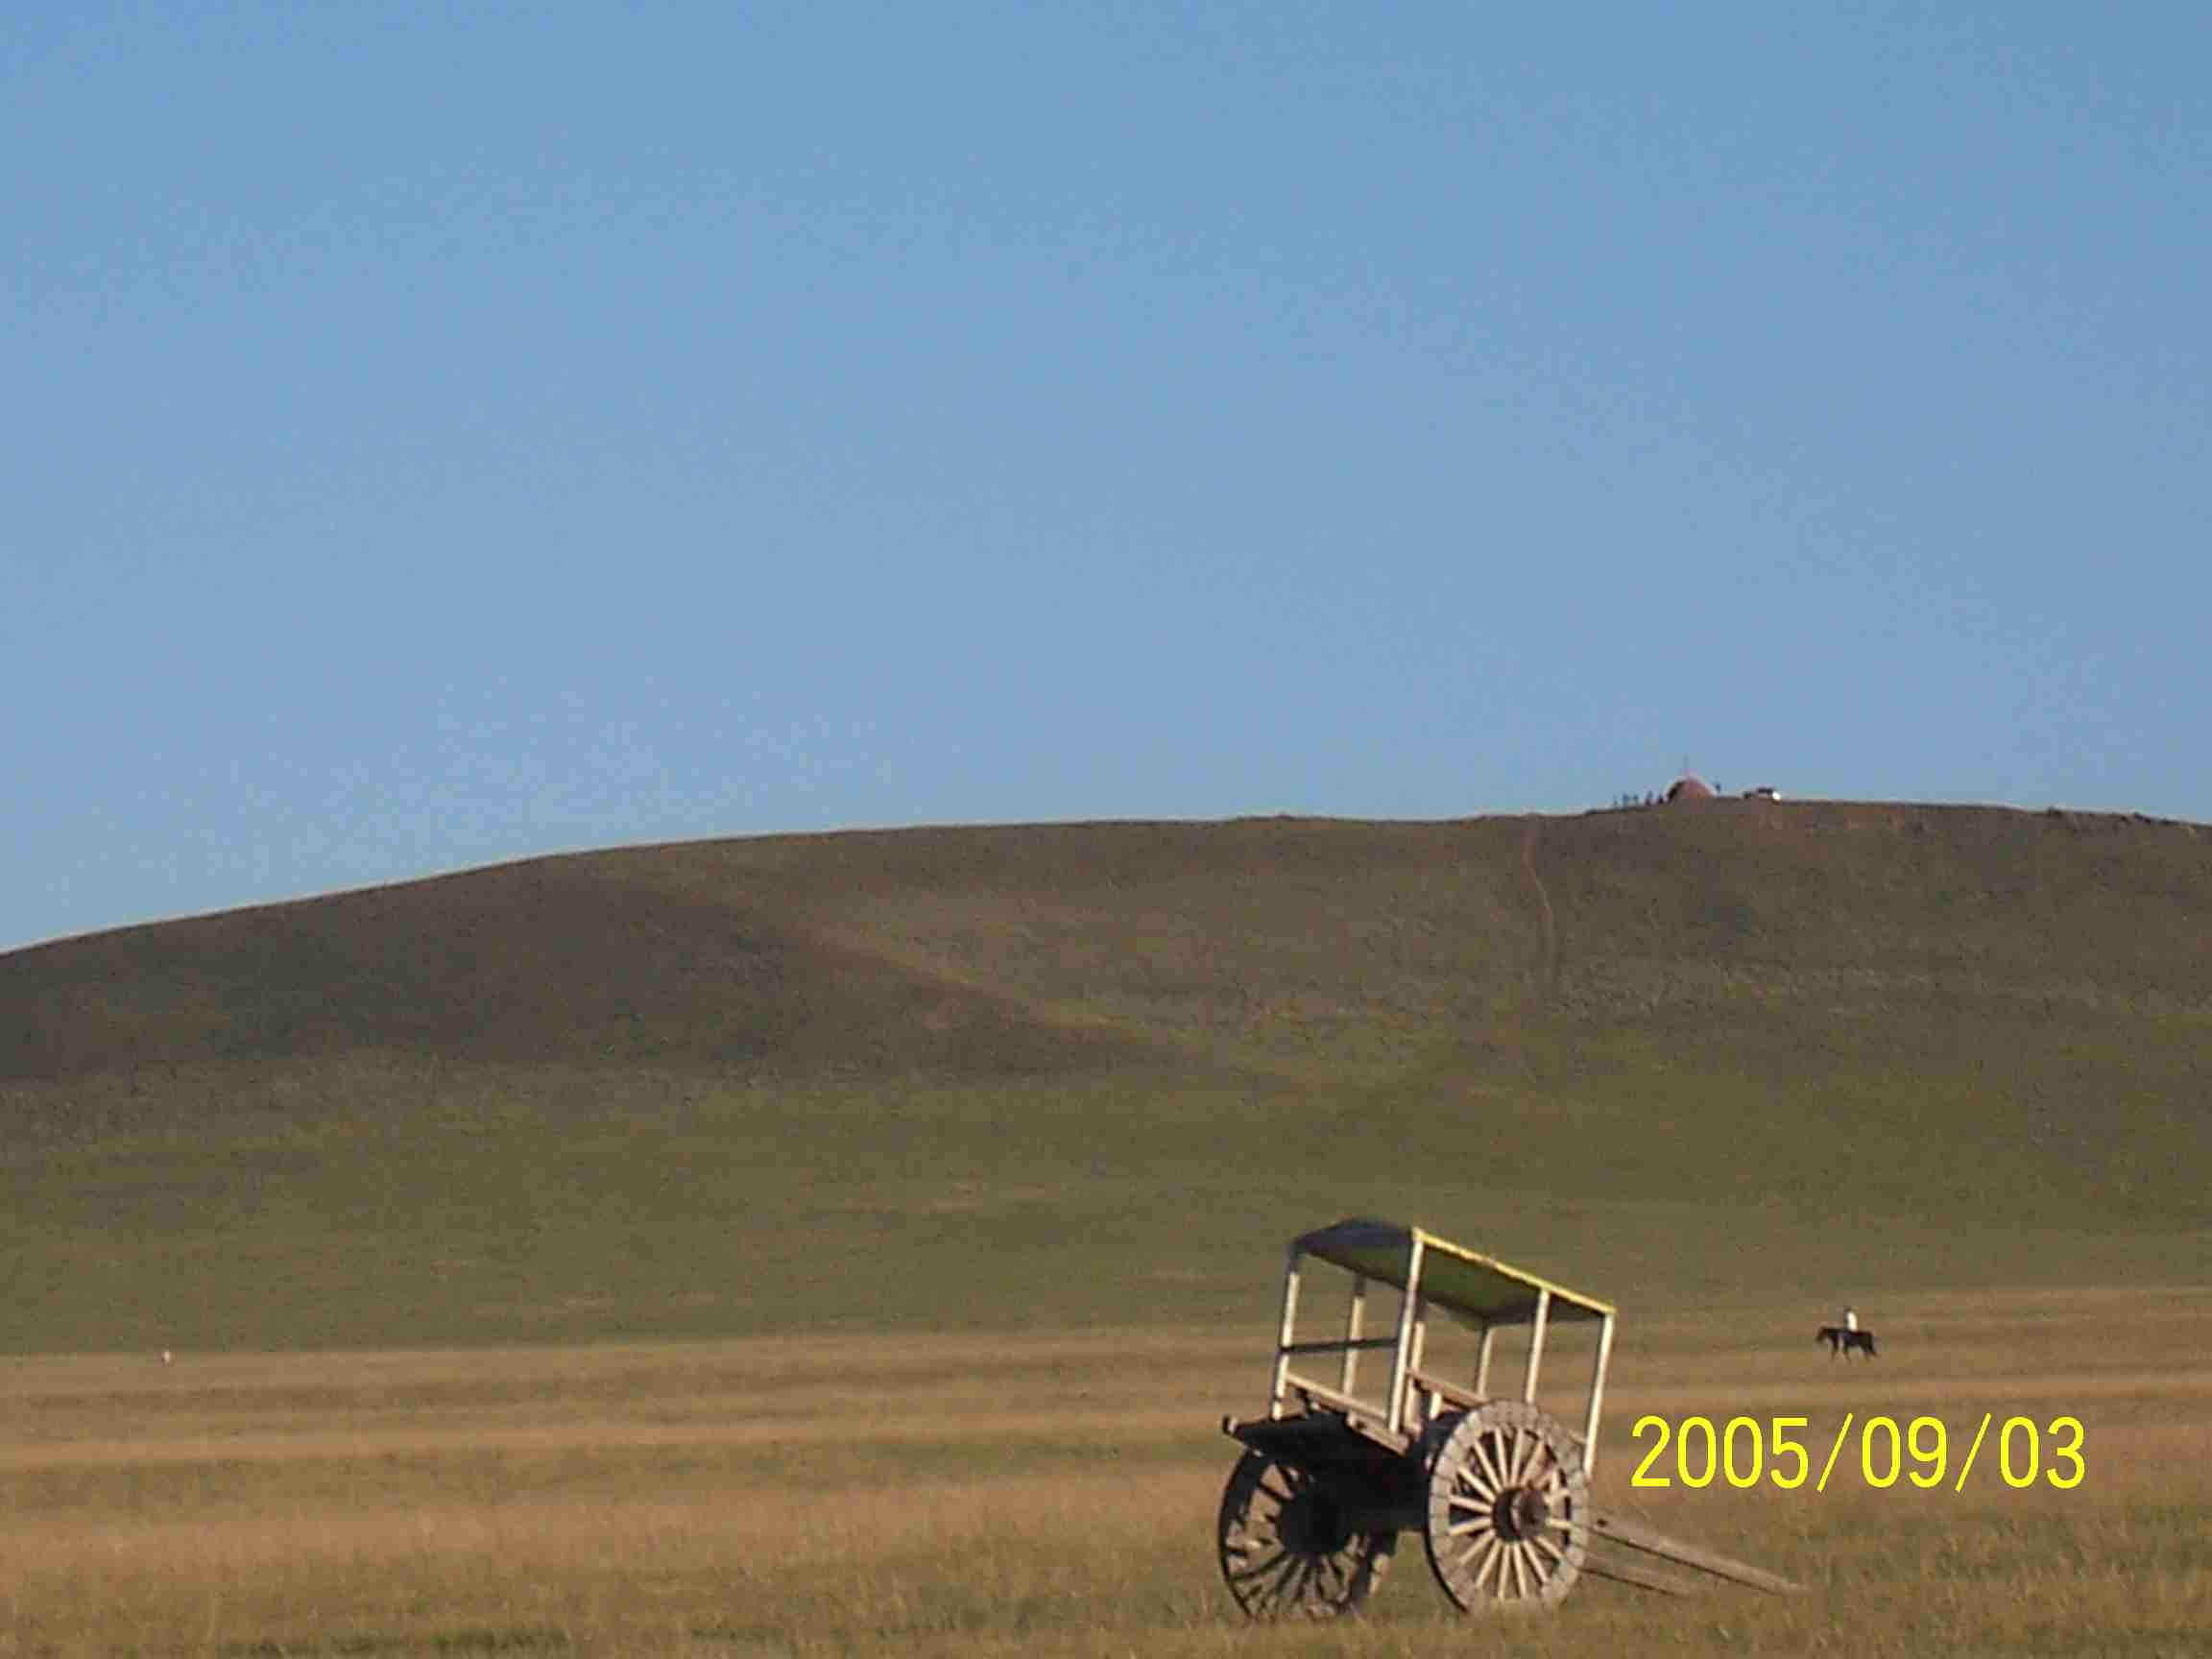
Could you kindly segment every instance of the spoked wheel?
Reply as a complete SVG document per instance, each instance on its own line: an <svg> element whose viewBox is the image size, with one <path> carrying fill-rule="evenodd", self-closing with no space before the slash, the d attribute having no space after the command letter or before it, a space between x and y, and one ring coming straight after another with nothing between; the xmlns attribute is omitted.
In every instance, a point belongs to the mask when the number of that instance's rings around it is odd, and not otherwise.
<svg viewBox="0 0 2212 1659"><path fill-rule="evenodd" d="M1220 1565L1227 1586L1246 1615L1255 1620L1332 1619L1357 1608L1383 1577L1398 1539L1395 1531L1362 1532L1353 1529L1344 1501L1327 1481L1257 1450L1249 1450L1232 1471L1220 1507L1217 1534Z"/></svg>
<svg viewBox="0 0 2212 1659"><path fill-rule="evenodd" d="M1431 1462L1425 1541L1435 1575L1461 1610L1554 1605L1573 1587L1588 1555L1591 1510L1580 1453L1562 1425L1534 1407L1518 1402L1492 1401L1461 1417L1437 1448Z"/></svg>

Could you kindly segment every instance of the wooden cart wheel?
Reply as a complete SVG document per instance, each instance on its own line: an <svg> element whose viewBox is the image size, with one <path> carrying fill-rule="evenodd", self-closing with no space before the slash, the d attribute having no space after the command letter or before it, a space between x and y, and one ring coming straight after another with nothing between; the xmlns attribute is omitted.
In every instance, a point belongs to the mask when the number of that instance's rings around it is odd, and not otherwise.
<svg viewBox="0 0 2212 1659"><path fill-rule="evenodd" d="M1357 1608L1383 1577L1398 1541L1395 1531L1355 1532L1338 1494L1326 1479L1256 1450L1248 1450L1231 1473L1220 1506L1217 1535L1220 1565L1227 1586L1245 1614L1254 1620L1332 1619Z"/></svg>
<svg viewBox="0 0 2212 1659"><path fill-rule="evenodd" d="M1573 1587L1588 1555L1591 1510L1580 1452L1562 1424L1530 1405L1493 1400L1460 1417L1438 1446L1431 1461L1425 1542L1433 1571L1445 1591L1461 1609L1470 1612L1502 1606L1555 1604Z"/></svg>

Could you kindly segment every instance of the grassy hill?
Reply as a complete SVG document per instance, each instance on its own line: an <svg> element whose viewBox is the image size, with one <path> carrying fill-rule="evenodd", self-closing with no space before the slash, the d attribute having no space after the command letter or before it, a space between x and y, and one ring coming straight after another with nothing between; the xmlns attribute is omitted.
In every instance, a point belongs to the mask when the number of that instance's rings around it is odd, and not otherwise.
<svg viewBox="0 0 2212 1659"><path fill-rule="evenodd" d="M1358 1210L1419 1219L1638 1308L1831 1303L2004 1282L2200 1281L2212 1243L2201 1173L2212 1165L2212 830L2138 819L1907 805L1721 803L1693 807L1426 824L1295 820L939 830L730 841L572 856L57 943L0 958L0 1351L342 1346L739 1334L818 1326L981 1327L1190 1318L1263 1322L1278 1244L1297 1228Z"/></svg>

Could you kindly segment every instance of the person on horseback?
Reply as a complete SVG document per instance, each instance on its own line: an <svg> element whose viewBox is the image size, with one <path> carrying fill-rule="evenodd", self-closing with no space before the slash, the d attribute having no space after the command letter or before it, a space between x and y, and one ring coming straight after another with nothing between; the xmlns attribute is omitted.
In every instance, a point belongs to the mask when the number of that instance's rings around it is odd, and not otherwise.
<svg viewBox="0 0 2212 1659"><path fill-rule="evenodd" d="M1847 1304L1842 1310L1842 1327L1846 1333L1855 1334L1859 1329L1858 1318L1854 1308Z"/></svg>

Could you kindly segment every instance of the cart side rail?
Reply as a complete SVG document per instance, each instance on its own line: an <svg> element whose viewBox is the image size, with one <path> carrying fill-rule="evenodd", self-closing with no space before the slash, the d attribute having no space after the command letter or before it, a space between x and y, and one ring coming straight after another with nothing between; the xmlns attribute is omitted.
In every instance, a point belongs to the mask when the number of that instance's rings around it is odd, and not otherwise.
<svg viewBox="0 0 2212 1659"><path fill-rule="evenodd" d="M1450 1404L1470 1409L1497 1394L1490 1376L1493 1338L1499 1328L1525 1324L1530 1335L1518 1395L1535 1403L1550 1328L1558 1321L1590 1322L1598 1331L1578 1442L1586 1476L1593 1475L1616 1316L1613 1306L1417 1228L1352 1219L1293 1238L1286 1251L1280 1328L1269 1392L1268 1416L1283 1417L1293 1395L1379 1420L1392 1436L1413 1431ZM1352 1291L1341 1336L1299 1338L1301 1269L1310 1260L1351 1273ZM1479 1333L1472 1388L1447 1381L1423 1364L1425 1340L1431 1312L1445 1313ZM1368 1291L1373 1283L1394 1287L1401 1294L1394 1335L1367 1335L1364 1327ZM1363 1396L1358 1386L1359 1356L1390 1354L1388 1384L1378 1400ZM1338 1376L1328 1382L1293 1362L1339 1357Z"/></svg>

